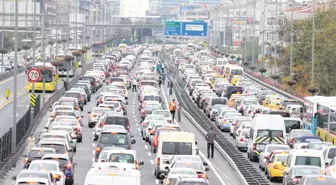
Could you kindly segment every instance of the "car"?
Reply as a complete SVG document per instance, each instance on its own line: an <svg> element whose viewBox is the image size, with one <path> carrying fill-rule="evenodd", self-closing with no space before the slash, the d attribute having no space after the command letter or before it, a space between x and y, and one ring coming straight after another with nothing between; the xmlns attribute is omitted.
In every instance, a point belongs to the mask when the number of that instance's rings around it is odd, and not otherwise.
<svg viewBox="0 0 336 185"><path fill-rule="evenodd" d="M132 148L132 144L135 144L135 141L128 131L124 130L116 129L105 129L107 130L102 130L102 131L99 137L94 139L97 142L95 150L95 158L97 159L99 156L101 150L105 147L109 147L113 146L122 147L127 149L131 149Z"/></svg>
<svg viewBox="0 0 336 185"><path fill-rule="evenodd" d="M259 155L259 168L263 171L265 170L266 166L266 156L269 156L269 154L273 153L271 152L277 150L288 151L290 150L290 147L287 145L283 144L269 144L265 145L265 146L262 151Z"/></svg>
<svg viewBox="0 0 336 185"><path fill-rule="evenodd" d="M44 184L57 185L57 183L60 179L54 177L52 173L47 171L35 170L21 170L17 176L12 176L11 179L16 182L13 184L17 185L26 183L30 184L30 182L33 183Z"/></svg>
<svg viewBox="0 0 336 185"><path fill-rule="evenodd" d="M320 167L316 166L300 165L296 165L292 167L289 170L284 172L283 174L283 178L282 183L285 185L294 185L300 183L301 180L303 176L310 175L323 175L323 171Z"/></svg>
<svg viewBox="0 0 336 185"><path fill-rule="evenodd" d="M28 154L25 155L24 164L24 168L28 168L30 164L33 160L38 160L42 158L45 154L55 154L56 152L57 151L53 148L41 147L33 147L29 150Z"/></svg>
<svg viewBox="0 0 336 185"><path fill-rule="evenodd" d="M73 152L76 152L77 139L73 139L70 133L66 131L51 131L49 132L43 133L40 135L40 139L51 138L51 139L53 138L57 139L59 138L66 139L67 141L70 145L73 150Z"/></svg>
<svg viewBox="0 0 336 185"><path fill-rule="evenodd" d="M110 108L106 108L94 107L91 112L88 112L88 126L89 128L93 128L95 126L98 121L99 117L103 115L104 114L109 114L113 113Z"/></svg>
<svg viewBox="0 0 336 185"><path fill-rule="evenodd" d="M160 181L160 184L168 185L173 184L175 183L177 179L181 176L183 177L194 178L198 178L197 172L194 169L190 168L178 168L174 167L176 168L171 168L167 176L162 175L162 179L163 178L165 179L162 181Z"/></svg>
<svg viewBox="0 0 336 185"><path fill-rule="evenodd" d="M329 185L330 183L330 185L335 183L336 179L336 178L330 176L322 175L317 175L313 174L315 175L307 175L303 177L300 181L300 184L303 185L309 185L313 184L320 185L324 184Z"/></svg>
<svg viewBox="0 0 336 185"><path fill-rule="evenodd" d="M51 172L55 178L60 180L57 182L57 185L65 185L65 176L64 174L59 167L59 163L58 161L48 160L36 160L32 162L29 167L28 170L32 170L36 171L37 170Z"/></svg>

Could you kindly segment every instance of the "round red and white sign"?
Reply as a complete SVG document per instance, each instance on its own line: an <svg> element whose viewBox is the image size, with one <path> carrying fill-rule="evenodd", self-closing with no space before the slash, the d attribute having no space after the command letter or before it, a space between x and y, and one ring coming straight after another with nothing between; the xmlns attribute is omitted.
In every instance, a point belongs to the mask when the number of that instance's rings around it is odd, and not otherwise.
<svg viewBox="0 0 336 185"><path fill-rule="evenodd" d="M37 69L37 68L33 68L29 70L28 73L28 78L30 82L38 82L41 78L41 74L40 70Z"/></svg>

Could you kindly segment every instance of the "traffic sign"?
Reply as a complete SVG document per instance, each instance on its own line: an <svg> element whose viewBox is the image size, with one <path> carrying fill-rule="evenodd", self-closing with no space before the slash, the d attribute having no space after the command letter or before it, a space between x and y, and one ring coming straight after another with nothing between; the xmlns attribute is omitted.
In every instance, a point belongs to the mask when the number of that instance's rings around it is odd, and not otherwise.
<svg viewBox="0 0 336 185"><path fill-rule="evenodd" d="M171 22L165 22L165 35L181 35L181 22L169 21Z"/></svg>
<svg viewBox="0 0 336 185"><path fill-rule="evenodd" d="M56 74L54 75L55 81L57 84L59 79L59 78L58 74Z"/></svg>
<svg viewBox="0 0 336 185"><path fill-rule="evenodd" d="M207 22L182 22L182 32L181 34L185 36L207 36L208 34L208 26Z"/></svg>
<svg viewBox="0 0 336 185"><path fill-rule="evenodd" d="M36 95L32 93L30 96L30 102L31 106L35 107L36 103Z"/></svg>
<svg viewBox="0 0 336 185"><path fill-rule="evenodd" d="M29 81L34 83L39 81L41 78L41 74L40 70L37 69L37 68L33 68L29 70L28 73L28 77Z"/></svg>
<svg viewBox="0 0 336 185"><path fill-rule="evenodd" d="M79 62L76 62L76 66L75 66L77 70L79 68L80 64Z"/></svg>

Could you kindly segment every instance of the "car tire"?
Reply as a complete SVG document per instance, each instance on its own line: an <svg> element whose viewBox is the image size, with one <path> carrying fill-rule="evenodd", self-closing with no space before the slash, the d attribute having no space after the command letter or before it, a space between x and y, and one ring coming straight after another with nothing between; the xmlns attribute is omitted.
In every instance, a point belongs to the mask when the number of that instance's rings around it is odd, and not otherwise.
<svg viewBox="0 0 336 185"><path fill-rule="evenodd" d="M82 142L82 137L78 138L77 137L77 142Z"/></svg>
<svg viewBox="0 0 336 185"><path fill-rule="evenodd" d="M73 150L73 152L76 152L76 146Z"/></svg>
<svg viewBox="0 0 336 185"><path fill-rule="evenodd" d="M82 110L80 111L83 111L83 107L79 108Z"/></svg>

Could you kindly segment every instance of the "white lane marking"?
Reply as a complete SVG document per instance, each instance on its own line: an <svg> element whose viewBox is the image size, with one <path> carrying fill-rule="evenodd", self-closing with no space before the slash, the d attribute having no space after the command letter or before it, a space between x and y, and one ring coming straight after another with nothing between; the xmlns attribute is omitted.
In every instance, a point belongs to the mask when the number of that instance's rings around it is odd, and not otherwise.
<svg viewBox="0 0 336 185"><path fill-rule="evenodd" d="M141 131L139 127L138 130L139 131Z"/></svg>
<svg viewBox="0 0 336 185"><path fill-rule="evenodd" d="M134 103L132 106L135 107Z"/></svg>
<svg viewBox="0 0 336 185"><path fill-rule="evenodd" d="M93 149L92 154L95 154L95 150L94 151Z"/></svg>
<svg viewBox="0 0 336 185"><path fill-rule="evenodd" d="M133 117L136 117L136 115L133 115Z"/></svg>
<svg viewBox="0 0 336 185"><path fill-rule="evenodd" d="M94 142L92 145L94 148L96 146Z"/></svg>
<svg viewBox="0 0 336 185"><path fill-rule="evenodd" d="M151 159L150 162L153 166L154 162L153 159L152 161Z"/></svg>
<svg viewBox="0 0 336 185"><path fill-rule="evenodd" d="M96 162L95 161L95 158L92 158L92 163Z"/></svg>
<svg viewBox="0 0 336 185"><path fill-rule="evenodd" d="M92 133L94 136L94 131Z"/></svg>
<svg viewBox="0 0 336 185"><path fill-rule="evenodd" d="M200 151L199 155L207 162L209 166L212 170L218 179L221 183L223 185L227 185L221 177L215 168L212 164L212 162L207 159L201 151ZM168 102L167 98L165 94L165 92L162 86L161 85L161 89L163 93L162 93L164 97L166 107L168 108L166 109L169 109L168 105L167 101ZM178 104L180 103L176 100ZM175 120L174 121L175 123Z"/></svg>
<svg viewBox="0 0 336 185"><path fill-rule="evenodd" d="M135 119L135 122L137 122L137 119Z"/></svg>
<svg viewBox="0 0 336 185"><path fill-rule="evenodd" d="M156 179L155 178L155 183L158 184L160 184L160 180Z"/></svg>
<svg viewBox="0 0 336 185"><path fill-rule="evenodd" d="M148 149L148 146L146 145L143 146L147 149Z"/></svg>
<svg viewBox="0 0 336 185"><path fill-rule="evenodd" d="M151 154L152 153L148 152L148 156L151 156Z"/></svg>

